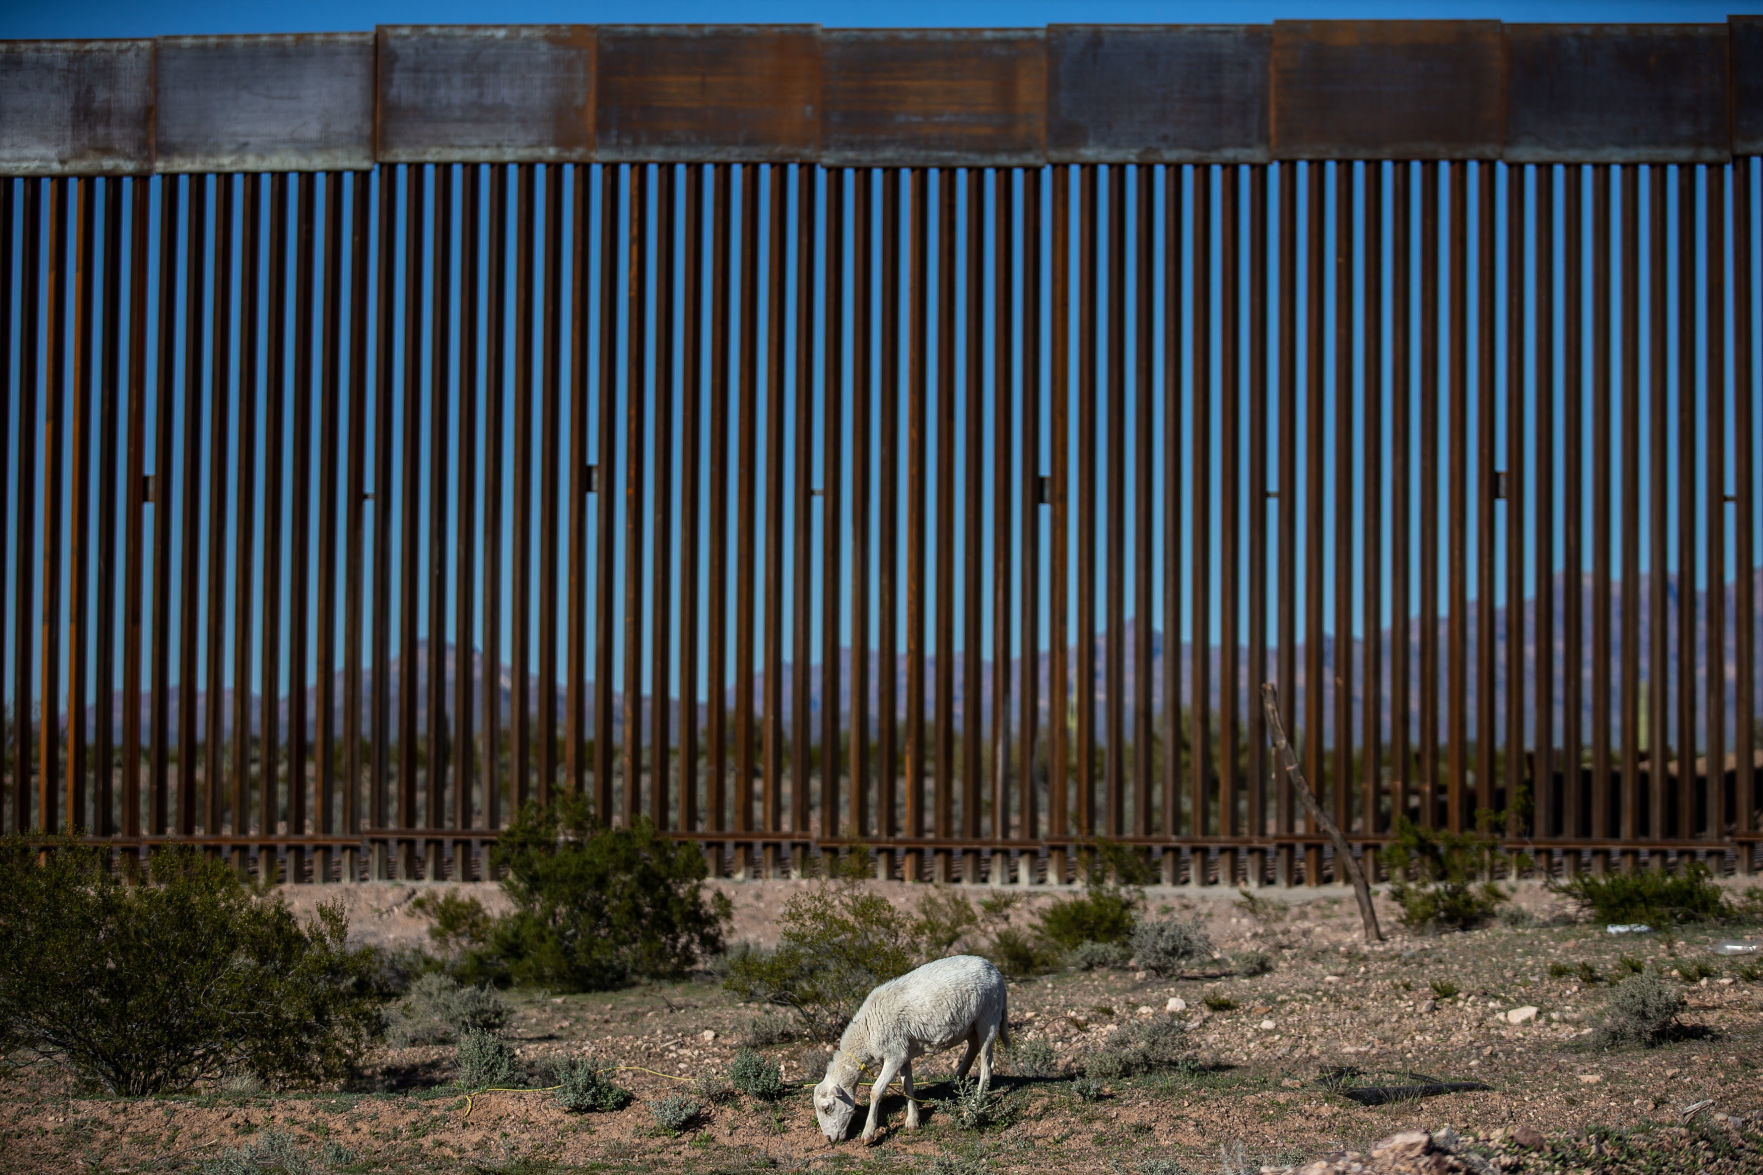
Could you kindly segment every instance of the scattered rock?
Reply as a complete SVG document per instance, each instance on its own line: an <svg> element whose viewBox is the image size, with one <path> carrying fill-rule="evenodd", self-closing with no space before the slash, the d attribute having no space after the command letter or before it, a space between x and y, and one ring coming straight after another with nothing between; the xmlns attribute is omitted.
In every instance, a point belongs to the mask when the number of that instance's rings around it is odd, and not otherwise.
<svg viewBox="0 0 1763 1175"><path fill-rule="evenodd" d="M1438 1005L1436 1000L1432 999L1427 999L1418 1004L1418 1011L1422 1013L1431 1013L1436 1012Z"/></svg>
<svg viewBox="0 0 1763 1175"><path fill-rule="evenodd" d="M1527 1005L1512 1009L1506 1013L1505 1018L1509 1024L1518 1025L1534 1021L1538 1015L1539 1009L1535 1006Z"/></svg>
<svg viewBox="0 0 1763 1175"><path fill-rule="evenodd" d="M700 1039L706 1043L712 1043L716 1038L716 1032L711 1029L707 1029L700 1033Z"/></svg>
<svg viewBox="0 0 1763 1175"><path fill-rule="evenodd" d="M1261 1020L1258 1026L1261 1030L1268 1031L1275 1029L1276 1025L1275 1021L1269 1018Z"/></svg>
<svg viewBox="0 0 1763 1175"><path fill-rule="evenodd" d="M1137 1014L1143 1016L1150 1016L1155 1014L1155 1009L1147 1005L1142 1005L1137 1008Z"/></svg>
<svg viewBox="0 0 1763 1175"><path fill-rule="evenodd" d="M1178 1013L1186 1010L1188 1006L1186 1001L1179 997L1170 997L1167 1002L1165 1010L1171 1013Z"/></svg>
<svg viewBox="0 0 1763 1175"><path fill-rule="evenodd" d="M1512 1131L1510 1136L1513 1144L1526 1150L1541 1150L1545 1144L1545 1140L1540 1132L1529 1126L1519 1126Z"/></svg>
<svg viewBox="0 0 1763 1175"><path fill-rule="evenodd" d="M1601 1075L1597 1074L1580 1074L1578 1080L1583 1084L1596 1084L1602 1081Z"/></svg>

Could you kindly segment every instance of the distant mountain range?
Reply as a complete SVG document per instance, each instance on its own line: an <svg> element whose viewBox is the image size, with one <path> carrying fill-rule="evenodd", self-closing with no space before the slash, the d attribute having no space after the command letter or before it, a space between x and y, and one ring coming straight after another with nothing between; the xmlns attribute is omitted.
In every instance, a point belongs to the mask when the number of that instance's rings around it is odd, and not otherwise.
<svg viewBox="0 0 1763 1175"><path fill-rule="evenodd" d="M1163 708L1162 658L1173 650L1180 656L1180 696L1191 697L1192 647L1185 642L1174 648L1162 632L1151 633L1151 666L1138 665L1134 649L1137 621L1127 621L1125 637L1125 684L1128 736L1132 733L1131 701L1139 671L1150 672L1153 709ZM1580 718L1582 737L1589 741L1592 715L1591 640L1593 581L1589 575L1578 579L1585 649ZM1736 584L1724 585L1727 626L1723 654L1728 739L1736 721ZM866 705L875 713L883 681L890 681L897 711L905 713L909 662L898 656L891 674L876 676L877 659L872 651ZM1622 585L1611 587L1611 715L1613 728L1619 728ZM1503 715L1508 673L1504 653L1510 610L1501 606L1491 612L1496 644L1494 700ZM1552 664L1565 663L1565 600L1575 581L1560 573L1554 578ZM1651 680L1650 579L1639 584L1639 671L1643 682ZM1472 730L1479 704L1474 662L1483 611L1472 602L1465 617L1470 655L1467 704ZM1245 714L1255 685L1276 670L1276 654L1270 650L1265 675L1250 673L1246 645L1238 648L1238 706ZM427 682L433 659L426 641L417 648L414 660L419 730L427 731ZM1355 637L1350 644L1355 734L1365 702L1364 640ZM1410 622L1409 713L1416 722L1420 708L1420 623ZM1537 603L1533 597L1522 604L1527 682L1535 681ZM956 726L963 724L974 700L964 688L965 655L955 653L953 710ZM1667 580L1668 674L1674 681L1677 668L1676 577ZM514 683L510 667L501 664L493 672L498 709L505 722L513 709ZM457 647L448 644L440 653L449 718L461 662ZM1445 723L1448 621L1438 620L1440 723ZM1100 632L1092 646L1098 713L1106 698L1105 640ZM1382 633L1383 666L1379 704L1388 714L1392 701L1389 660L1393 644L1391 628ZM401 657L390 663L390 715L395 736L404 676ZM467 661L478 706L491 675L482 655L473 650ZM841 649L839 714L851 712L850 648ZM1208 651L1211 704L1218 708L1223 650L1215 645ZM1044 723L1048 711L1050 656L1043 650L1038 661L1040 712ZM1335 678L1343 644L1325 636L1321 662L1326 677ZM363 670L361 723L364 734L371 728L372 667ZM1294 701L1301 714L1307 688L1304 646L1298 646ZM927 721L935 716L936 656L930 655L925 668ZM988 714L992 707L991 662L983 662L978 702ZM793 675L787 664L781 689L786 723L794 712ZM1697 678L1702 681L1709 663L1704 628L1698 623ZM811 675L810 711L818 717L823 707L819 666ZM542 704L538 678L530 676L524 688L534 714ZM1539 707L1526 684L1527 737L1533 733ZM1552 707L1554 728L1559 733L1565 716L1559 681ZM223 699L224 737L231 737L233 698L230 689ZM653 733L654 700L643 699L644 739ZM1698 739L1705 729L1706 688L1698 685ZM676 699L669 701L676 738L687 707ZM1010 705L1014 722L1020 661L1012 661ZM169 728L175 733L179 700L175 685L168 700ZM306 704L309 729L316 720L317 690L309 686ZM249 707L252 734L259 733L261 706L255 694ZM756 712L763 707L763 672L751 684ZM197 693L197 736L204 737L204 694ZM1763 567L1752 571L1755 598L1763 601ZM279 723L285 738L290 707L285 697L279 705ZM140 700L143 732L148 729L150 698L144 691ZM561 729L566 702L561 684L554 699ZM1332 730L1332 699L1325 698L1325 741ZM115 699L115 737L121 737L121 694ZM1694 593L1698 619L1706 613L1706 592ZM343 691L341 673L334 684L340 722ZM1758 696L1763 698L1763 661L1757 667ZM739 692L731 686L723 697L732 708ZM613 694L615 713L622 714L622 694ZM594 697L590 681L587 705L591 722ZM1071 646L1074 667L1078 646Z"/></svg>

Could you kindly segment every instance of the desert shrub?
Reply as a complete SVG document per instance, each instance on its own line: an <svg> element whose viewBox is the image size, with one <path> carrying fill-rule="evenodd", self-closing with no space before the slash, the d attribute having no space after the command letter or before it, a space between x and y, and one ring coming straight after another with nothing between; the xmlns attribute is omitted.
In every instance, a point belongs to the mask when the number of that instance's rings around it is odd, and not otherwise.
<svg viewBox="0 0 1763 1175"><path fill-rule="evenodd" d="M695 1124L702 1112L702 1106L698 1101L678 1093L670 1093L661 1098L645 1103L658 1124L663 1130L676 1134Z"/></svg>
<svg viewBox="0 0 1763 1175"><path fill-rule="evenodd" d="M1041 938L1067 953L1085 942L1126 944L1132 935L1140 899L1136 892L1105 884L1091 884L1082 895L1056 901L1040 914L1036 928Z"/></svg>
<svg viewBox="0 0 1763 1175"><path fill-rule="evenodd" d="M1214 948L1197 915L1192 921L1173 918L1141 922L1134 930L1131 937L1131 949L1141 967L1163 975L1182 969L1182 965L1211 957Z"/></svg>
<svg viewBox="0 0 1763 1175"><path fill-rule="evenodd" d="M1574 974L1581 982L1589 985L1598 983L1603 981L1603 977L1592 964L1586 961L1580 961L1575 969Z"/></svg>
<svg viewBox="0 0 1763 1175"><path fill-rule="evenodd" d="M327 1142L320 1149L316 1161L305 1154L290 1134L274 1130L266 1130L257 1134L243 1146L224 1149L197 1169L204 1175L306 1175L351 1165L357 1160L354 1154L334 1141Z"/></svg>
<svg viewBox="0 0 1763 1175"><path fill-rule="evenodd" d="M993 936L988 946L990 959L1007 977L1019 979L1055 969L1066 956L1056 947L1037 935L1014 927L1004 927Z"/></svg>
<svg viewBox="0 0 1763 1175"><path fill-rule="evenodd" d="M1733 963L1734 978L1748 982L1754 982L1763 981L1763 963L1751 961Z"/></svg>
<svg viewBox="0 0 1763 1175"><path fill-rule="evenodd" d="M759 1100L775 1100L785 1095L790 1089L783 1080L778 1064L753 1050L743 1048L737 1054L729 1070L729 1083L741 1092Z"/></svg>
<svg viewBox="0 0 1763 1175"><path fill-rule="evenodd" d="M1077 865L1090 887L1127 887L1140 888L1157 883L1158 878L1155 869L1143 852L1125 844L1105 838L1099 838L1079 849Z"/></svg>
<svg viewBox="0 0 1763 1175"><path fill-rule="evenodd" d="M1216 1012L1233 1011L1237 1006L1236 1000L1220 993L1208 993L1203 997L1202 1002L1207 1009Z"/></svg>
<svg viewBox="0 0 1763 1175"><path fill-rule="evenodd" d="M1499 924L1509 929L1531 929L1542 925L1543 921L1530 911L1516 905L1506 905L1499 908L1496 915Z"/></svg>
<svg viewBox="0 0 1763 1175"><path fill-rule="evenodd" d="M1068 965L1074 969L1084 972L1115 968L1124 968L1130 962L1131 952L1119 943L1091 942L1079 943L1067 956Z"/></svg>
<svg viewBox="0 0 1763 1175"><path fill-rule="evenodd" d="M1045 1039L1036 1038L1015 1046L1008 1055L1011 1069L1021 1076L1040 1077L1055 1075L1059 1070L1058 1054Z"/></svg>
<svg viewBox="0 0 1763 1175"><path fill-rule="evenodd" d="M456 1049L457 1084L464 1088L475 1089L509 1085L516 1079L517 1061L511 1044L494 1034L481 1031L470 1031L461 1036Z"/></svg>
<svg viewBox="0 0 1763 1175"><path fill-rule="evenodd" d="M1604 924L1651 923L1681 923L1714 920L1730 913L1723 891L1712 880L1706 866L1693 861L1674 875L1651 869L1633 873L1582 874L1561 882L1551 882L1551 888L1574 900L1593 920Z"/></svg>
<svg viewBox="0 0 1763 1175"><path fill-rule="evenodd" d="M630 1091L616 1084L610 1077L610 1071L597 1066L588 1058L576 1058L555 1063L553 1067L553 1084L558 1087L554 1092L555 1100L564 1110L574 1113L597 1112L616 1112L633 1100Z"/></svg>
<svg viewBox="0 0 1763 1175"><path fill-rule="evenodd" d="M429 937L445 952L450 955L483 944L488 938L495 921L476 897L460 895L457 891L450 890L436 894L423 894L412 901L411 908L430 918Z"/></svg>
<svg viewBox="0 0 1763 1175"><path fill-rule="evenodd" d="M1460 993L1458 988L1452 981L1435 979L1430 982L1430 988L1435 998L1442 1000L1447 1000L1455 997Z"/></svg>
<svg viewBox="0 0 1763 1175"><path fill-rule="evenodd" d="M444 970L444 963L420 948L412 947L384 948L378 946L366 948L371 967L371 983L387 999L396 999L408 993L418 979L425 975Z"/></svg>
<svg viewBox="0 0 1763 1175"><path fill-rule="evenodd" d="M1402 920L1411 927L1438 930L1468 930L1488 922L1510 895L1493 883L1478 879L1490 875L1493 854L1498 842L1487 829L1495 821L1492 813L1482 812L1477 831L1466 833L1419 827L1400 814L1395 817L1393 842L1380 853L1381 862L1396 879L1389 884L1389 895L1402 907ZM1407 878L1410 871L1418 875L1413 881Z"/></svg>
<svg viewBox="0 0 1763 1175"><path fill-rule="evenodd" d="M1615 973L1619 979L1630 975L1641 974L1645 972L1646 966L1642 960L1631 956L1624 955L1619 958L1615 966Z"/></svg>
<svg viewBox="0 0 1763 1175"><path fill-rule="evenodd" d="M697 1099L704 1106L720 1105L734 1099L739 1094L729 1082L725 1073L707 1068L700 1072L693 1084L693 1091Z"/></svg>
<svg viewBox="0 0 1763 1175"><path fill-rule="evenodd" d="M419 977L403 997L386 1010L385 1031L387 1041L397 1047L451 1043L469 1031L500 1032L506 1025L513 1011L501 997L488 988L462 985L445 973L431 972Z"/></svg>
<svg viewBox="0 0 1763 1175"><path fill-rule="evenodd" d="M583 796L564 792L548 807L529 802L499 837L490 854L493 865L505 873L504 887L515 909L493 921L482 945L468 950L459 968L463 978L577 991L608 989L636 977L672 977L722 950L722 929L731 907L724 895L704 893L705 864L697 846L667 841L645 818L628 827L605 827L592 818Z"/></svg>
<svg viewBox="0 0 1763 1175"><path fill-rule="evenodd" d="M1675 966L1679 976L1684 984L1692 984L1706 978L1713 978L1722 974L1719 966L1708 960L1697 958L1682 960Z"/></svg>
<svg viewBox="0 0 1763 1175"><path fill-rule="evenodd" d="M1555 961L1548 964L1548 974L1553 978L1564 978L1571 977L1575 972L1575 967L1566 963Z"/></svg>
<svg viewBox="0 0 1763 1175"><path fill-rule="evenodd" d="M1105 1082L1101 1077L1085 1074L1076 1078L1073 1083L1073 1090L1082 1101L1093 1102L1101 1099L1106 1093Z"/></svg>
<svg viewBox="0 0 1763 1175"><path fill-rule="evenodd" d="M1277 898L1268 897L1255 893L1245 886L1238 886L1238 899L1233 904L1247 916L1264 925L1284 920L1290 911L1289 903Z"/></svg>
<svg viewBox="0 0 1763 1175"><path fill-rule="evenodd" d="M1085 1073L1090 1076L1110 1080L1179 1067L1187 1060L1185 1028L1178 1021L1165 1017L1134 1021L1109 1037L1103 1046L1091 1053L1085 1060Z"/></svg>
<svg viewBox="0 0 1763 1175"><path fill-rule="evenodd" d="M742 1031L740 1039L742 1046L753 1049L767 1048L791 1042L797 1038L797 1031L787 1019L777 1015L765 1014L748 1020Z"/></svg>
<svg viewBox="0 0 1763 1175"><path fill-rule="evenodd" d="M977 1080L971 1077L960 1077L952 1082L950 1095L937 1103L957 1128L967 1131L978 1131L1005 1123L1010 1116L1004 1111L1001 1091L994 1089L981 1091Z"/></svg>
<svg viewBox="0 0 1763 1175"><path fill-rule="evenodd" d="M910 970L918 960L909 920L885 899L868 891L861 882L831 878L789 897L779 920L780 943L773 953L750 951L730 957L725 987L739 996L794 1008L812 1039L833 1039L874 985Z"/></svg>
<svg viewBox="0 0 1763 1175"><path fill-rule="evenodd" d="M941 957L954 953L957 944L972 939L980 924L980 918L971 901L952 887L936 886L918 898L916 916L910 927L920 954L927 958Z"/></svg>
<svg viewBox="0 0 1763 1175"><path fill-rule="evenodd" d="M1271 973L1275 968L1275 961L1270 953L1256 950L1239 953L1234 959L1233 967L1237 974L1244 977L1253 977Z"/></svg>
<svg viewBox="0 0 1763 1175"><path fill-rule="evenodd" d="M1676 1017L1687 1007L1682 991L1653 974L1640 974L1626 979L1614 989L1594 1039L1603 1048L1625 1045L1655 1046L1671 1038L1679 1027Z"/></svg>
<svg viewBox="0 0 1763 1175"><path fill-rule="evenodd" d="M185 1089L202 1080L237 1072L276 1086L336 1082L352 1068L379 1030L382 994L376 985L372 952L347 947L347 924L341 901L321 904L312 920L302 924L279 898L247 889L228 865L176 849L153 854L146 884L128 884L107 873L101 852L71 840L55 840L45 848L12 836L0 846L0 974L0 1039L55 1060L114 1093L136 1095Z"/></svg>

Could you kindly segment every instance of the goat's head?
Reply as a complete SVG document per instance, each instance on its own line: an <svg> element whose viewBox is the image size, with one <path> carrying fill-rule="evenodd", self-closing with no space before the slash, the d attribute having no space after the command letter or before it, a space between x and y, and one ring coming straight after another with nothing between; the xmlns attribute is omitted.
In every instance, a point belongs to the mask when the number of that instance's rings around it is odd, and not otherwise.
<svg viewBox="0 0 1763 1175"><path fill-rule="evenodd" d="M829 1075L814 1088L814 1107L819 1128L832 1144L843 1140L856 1110L854 1090L848 1090Z"/></svg>

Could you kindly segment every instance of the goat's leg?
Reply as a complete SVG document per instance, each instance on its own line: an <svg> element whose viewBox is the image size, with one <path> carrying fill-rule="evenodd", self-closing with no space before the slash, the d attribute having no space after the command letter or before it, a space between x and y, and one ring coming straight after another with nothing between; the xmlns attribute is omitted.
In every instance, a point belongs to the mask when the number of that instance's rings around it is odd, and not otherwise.
<svg viewBox="0 0 1763 1175"><path fill-rule="evenodd" d="M980 1044L980 1039L977 1029L969 1033L965 1043L966 1047L962 1058L956 1070L956 1078L962 1078L966 1077L979 1050Z"/></svg>
<svg viewBox="0 0 1763 1175"><path fill-rule="evenodd" d="M911 1061L909 1059L900 1067L904 1093L907 1099L905 1124L908 1131L916 1131L920 1125L919 1105L916 1099Z"/></svg>
<svg viewBox="0 0 1763 1175"><path fill-rule="evenodd" d="M875 1083L872 1087L870 1109L861 1138L866 1144L872 1141L882 1121L882 1103L886 1088L898 1073L902 1063L892 1058L885 1058Z"/></svg>
<svg viewBox="0 0 1763 1175"><path fill-rule="evenodd" d="M995 1024L986 1034L979 1048L979 1058L980 1070L978 1092L982 1098L986 1092L991 1081L995 1039L997 1035L997 1028Z"/></svg>

